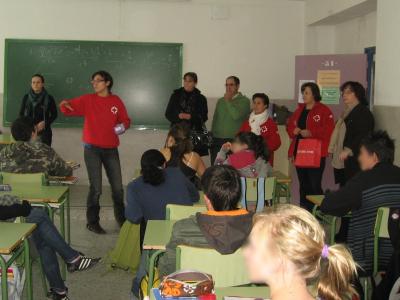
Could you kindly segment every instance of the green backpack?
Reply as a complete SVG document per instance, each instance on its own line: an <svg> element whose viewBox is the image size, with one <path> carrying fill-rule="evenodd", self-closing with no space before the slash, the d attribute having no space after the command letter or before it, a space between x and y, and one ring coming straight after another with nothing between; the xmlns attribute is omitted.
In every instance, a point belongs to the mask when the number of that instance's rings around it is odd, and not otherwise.
<svg viewBox="0 0 400 300"><path fill-rule="evenodd" d="M117 268L129 271L134 274L139 266L141 253L140 252L140 224L133 224L127 220L126 220L121 228L117 242L117 243L114 249L108 253L106 261L108 265L112 268Z"/></svg>

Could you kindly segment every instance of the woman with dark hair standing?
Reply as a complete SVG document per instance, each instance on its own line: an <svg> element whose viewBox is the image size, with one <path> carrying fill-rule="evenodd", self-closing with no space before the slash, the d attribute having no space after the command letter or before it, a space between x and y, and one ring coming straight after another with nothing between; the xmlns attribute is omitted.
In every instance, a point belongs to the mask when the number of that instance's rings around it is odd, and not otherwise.
<svg viewBox="0 0 400 300"><path fill-rule="evenodd" d="M368 136L369 133L373 131L374 127L374 117L368 107L365 88L358 82L349 81L344 83L341 87L342 98L344 103L344 110L337 122L329 146L329 151L332 155L332 164L334 171L335 182L342 187L357 173L361 170L358 161L358 156L362 139ZM349 223L349 218L342 218L341 227L339 232L336 236L337 242L346 242Z"/></svg>
<svg viewBox="0 0 400 300"><path fill-rule="evenodd" d="M277 126L274 120L269 114L268 110L269 106L269 97L264 93L257 93L252 96L253 106L253 110L250 115L248 120L244 121L239 131L242 132L253 132L254 134L262 136L265 142L266 147L268 147L269 155L269 161L272 167L273 165L273 157L274 151L278 150L281 144L281 141Z"/></svg>
<svg viewBox="0 0 400 300"><path fill-rule="evenodd" d="M191 130L201 131L205 125L205 123L208 119L208 111L207 100L205 96L201 94L201 91L196 88L198 80L197 74L193 72L187 72L183 78L183 87L175 90L171 96L165 113L166 118L171 122L171 126L180 123L184 123L188 125ZM200 156L204 156L208 155L208 147L205 145L195 145L194 149Z"/></svg>
<svg viewBox="0 0 400 300"><path fill-rule="evenodd" d="M179 167L183 173L197 188L200 188L199 178L202 176L206 168L202 159L198 153L194 152L191 140L189 136L190 131L188 126L184 124L174 124L171 128L168 134L164 149L160 150L167 162L168 167Z"/></svg>
<svg viewBox="0 0 400 300"><path fill-rule="evenodd" d="M51 147L52 141L52 133L51 124L57 119L57 109L54 98L49 94L47 92L44 86L45 80L41 74L33 74L31 81L31 90L23 97L20 110L19 117L27 117L33 120L39 134L41 141Z"/></svg>
<svg viewBox="0 0 400 300"><path fill-rule="evenodd" d="M89 179L90 187L89 193L87 199L87 228L91 231L98 234L106 234L105 230L100 225L100 220L99 216L100 208L99 200L102 192L102 166L104 166L107 176L111 186L115 219L121 227L125 220L124 211L123 191L121 169L118 149L119 143L119 135L125 132L130 126L131 121L128 115L123 101L117 96L111 93L113 82L112 76L107 71L98 71L93 74L91 82L95 93L81 96L71 100L63 100L60 104L60 110L67 116L84 116L83 138L84 148L84 157Z"/></svg>
<svg viewBox="0 0 400 300"><path fill-rule="evenodd" d="M300 205L307 210L311 211L314 205L306 199L306 195L316 195L323 194L321 183L323 173L325 166L325 161L328 154L328 147L331 135L334 128L334 119L331 110L325 105L320 103L321 99L320 91L318 85L312 82L307 82L301 86L301 90L303 97L304 103L299 104L299 107L289 119L287 123L287 132L292 141L290 146L288 155L290 159L294 160L296 156L298 144L300 139L317 139L321 141L321 159L319 168L302 168L296 167L300 188Z"/></svg>

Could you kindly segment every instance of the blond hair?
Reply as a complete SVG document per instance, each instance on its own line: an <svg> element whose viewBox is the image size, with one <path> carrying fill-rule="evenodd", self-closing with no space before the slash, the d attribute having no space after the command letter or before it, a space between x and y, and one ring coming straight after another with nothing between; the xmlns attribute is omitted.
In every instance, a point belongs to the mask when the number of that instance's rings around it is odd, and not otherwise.
<svg viewBox="0 0 400 300"><path fill-rule="evenodd" d="M277 207L268 209L264 213L258 214L254 217L254 224L253 231L259 241L263 241L267 238L276 249L278 253L293 263L301 276L306 280L308 284L317 281L318 283L318 296L325 300L339 300L348 298L357 293L351 284L353 278L356 274L356 265L349 250L343 245L337 245L329 246L325 245L325 232L314 216L307 211L299 207L292 205L278 205Z"/></svg>

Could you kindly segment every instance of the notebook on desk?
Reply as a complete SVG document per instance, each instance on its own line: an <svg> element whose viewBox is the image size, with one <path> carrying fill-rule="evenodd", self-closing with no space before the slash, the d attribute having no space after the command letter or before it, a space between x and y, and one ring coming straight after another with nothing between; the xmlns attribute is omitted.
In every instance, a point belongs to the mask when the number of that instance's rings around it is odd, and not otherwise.
<svg viewBox="0 0 400 300"><path fill-rule="evenodd" d="M75 184L78 180L78 177L73 176L63 177L52 176L48 178L49 184L56 185L63 185L61 184L71 185Z"/></svg>

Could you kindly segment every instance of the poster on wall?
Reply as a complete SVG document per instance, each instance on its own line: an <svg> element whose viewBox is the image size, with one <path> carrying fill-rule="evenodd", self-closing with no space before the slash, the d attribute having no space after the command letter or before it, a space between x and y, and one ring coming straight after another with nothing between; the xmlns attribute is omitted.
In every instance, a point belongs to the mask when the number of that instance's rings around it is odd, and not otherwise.
<svg viewBox="0 0 400 300"><path fill-rule="evenodd" d="M330 105L335 104L339 104L340 98L340 90L341 70L319 70L317 74L317 83L320 87L322 99L322 103Z"/></svg>
<svg viewBox="0 0 400 300"><path fill-rule="evenodd" d="M314 82L315 84L315 80L299 80L299 87L298 91L299 89L298 99L298 103L304 103L304 102L301 90L301 86L305 83L310 82Z"/></svg>

